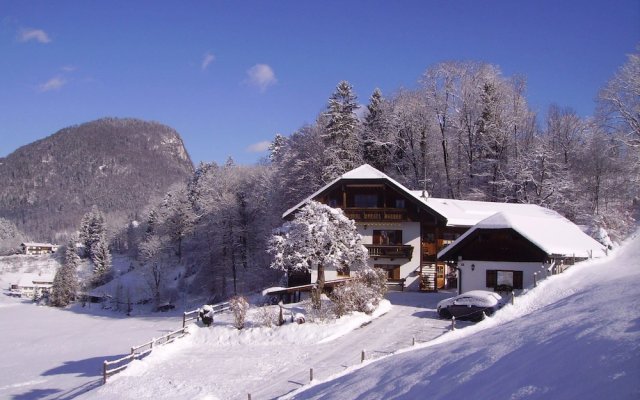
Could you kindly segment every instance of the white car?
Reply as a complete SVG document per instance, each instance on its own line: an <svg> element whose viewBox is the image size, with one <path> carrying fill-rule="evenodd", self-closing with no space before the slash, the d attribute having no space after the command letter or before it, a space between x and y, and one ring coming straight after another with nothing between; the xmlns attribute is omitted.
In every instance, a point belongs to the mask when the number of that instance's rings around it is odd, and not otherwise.
<svg viewBox="0 0 640 400"><path fill-rule="evenodd" d="M485 315L491 315L506 303L501 296L495 292L480 290L473 290L454 297L442 300L437 305L437 309L438 315L442 318L449 318L454 317L461 320L482 320Z"/></svg>

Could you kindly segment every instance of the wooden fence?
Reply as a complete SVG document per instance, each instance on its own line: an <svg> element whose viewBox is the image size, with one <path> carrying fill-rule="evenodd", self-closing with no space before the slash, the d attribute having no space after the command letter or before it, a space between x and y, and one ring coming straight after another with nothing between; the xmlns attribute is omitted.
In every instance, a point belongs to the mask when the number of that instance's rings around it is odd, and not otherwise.
<svg viewBox="0 0 640 400"><path fill-rule="evenodd" d="M183 328L191 321L195 320L196 322L199 318L199 313L200 309L189 311L183 313ZM230 310L230 302L221 302L223 303L218 303L211 306L213 310L213 315L218 314L228 310Z"/></svg>
<svg viewBox="0 0 640 400"><path fill-rule="evenodd" d="M184 327L159 338L155 338L150 341L139 346L132 347L130 354L119 359L111 361L104 361L103 366L103 383L107 383L107 378L118 373L127 368L128 364L134 360L139 359L149 354L155 346L167 344L173 342L176 338L184 336L187 332L186 328Z"/></svg>
<svg viewBox="0 0 640 400"><path fill-rule="evenodd" d="M199 319L199 313L200 309L196 309L188 312L183 312L183 326L182 328L138 346L132 347L130 354L115 360L103 362L103 384L106 384L107 378L120 372L127 368L129 363L136 359L140 359L152 352L153 348L159 345L167 344L172 342L177 338L181 337L187 334L187 326L188 322ZM218 314L230 309L230 302L224 302L211 305L214 314Z"/></svg>

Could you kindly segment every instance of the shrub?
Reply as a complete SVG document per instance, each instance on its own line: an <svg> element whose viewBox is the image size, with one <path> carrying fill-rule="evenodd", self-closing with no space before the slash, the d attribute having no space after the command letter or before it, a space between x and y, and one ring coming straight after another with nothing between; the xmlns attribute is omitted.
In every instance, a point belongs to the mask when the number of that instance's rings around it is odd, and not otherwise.
<svg viewBox="0 0 640 400"><path fill-rule="evenodd" d="M259 325L267 327L271 327L278 324L278 312L272 306L265 305L258 308L256 315L256 319Z"/></svg>
<svg viewBox="0 0 640 400"><path fill-rule="evenodd" d="M234 325L238 330L243 329L245 325L246 316L249 306L249 304L245 297L239 296L234 296L230 301L230 307L234 315Z"/></svg>
<svg viewBox="0 0 640 400"><path fill-rule="evenodd" d="M355 311L364 312L368 314L372 313L377 307L380 301L384 296L386 292L386 272L380 269L366 269L356 273L355 278L334 289L331 296L334 312L338 318L350 312Z"/></svg>

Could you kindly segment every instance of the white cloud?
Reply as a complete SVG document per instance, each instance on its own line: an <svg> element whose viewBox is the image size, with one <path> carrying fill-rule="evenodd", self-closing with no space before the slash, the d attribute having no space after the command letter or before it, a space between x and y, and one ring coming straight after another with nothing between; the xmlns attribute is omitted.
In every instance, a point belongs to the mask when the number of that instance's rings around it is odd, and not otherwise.
<svg viewBox="0 0 640 400"><path fill-rule="evenodd" d="M47 34L47 33L42 30L36 29L24 29L20 32L19 39L21 42L25 42L34 40L40 43L48 43L52 41Z"/></svg>
<svg viewBox="0 0 640 400"><path fill-rule="evenodd" d="M204 56L201 65L201 69L204 70L214 61L215 61L215 55L210 52L206 52Z"/></svg>
<svg viewBox="0 0 640 400"><path fill-rule="evenodd" d="M259 88L261 92L264 92L268 87L277 83L277 79L273 70L269 65L265 64L257 64L247 70L247 78L246 82L251 85Z"/></svg>
<svg viewBox="0 0 640 400"><path fill-rule="evenodd" d="M38 90L41 92L45 92L54 90L58 90L64 86L67 82L64 78L60 76L57 76L50 79L46 82L38 86Z"/></svg>
<svg viewBox="0 0 640 400"><path fill-rule="evenodd" d="M271 143L270 141L260 141L262 142L255 143L251 145L246 148L246 151L252 153L260 153L264 152L268 150Z"/></svg>
<svg viewBox="0 0 640 400"><path fill-rule="evenodd" d="M75 66L71 65L66 65L61 68L61 70L68 73L70 72L74 72L77 68Z"/></svg>

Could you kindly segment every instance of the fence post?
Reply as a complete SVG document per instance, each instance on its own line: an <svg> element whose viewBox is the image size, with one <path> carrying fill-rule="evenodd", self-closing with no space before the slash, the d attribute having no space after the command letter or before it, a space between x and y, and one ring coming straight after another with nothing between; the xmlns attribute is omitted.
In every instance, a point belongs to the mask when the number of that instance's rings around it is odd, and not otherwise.
<svg viewBox="0 0 640 400"><path fill-rule="evenodd" d="M103 364L103 384L106 384L107 380L107 369L108 365L106 359Z"/></svg>
<svg viewBox="0 0 640 400"><path fill-rule="evenodd" d="M361 353L361 363L364 362L365 358L365 350L363 349Z"/></svg>
<svg viewBox="0 0 640 400"><path fill-rule="evenodd" d="M187 313L185 312L183 312L183 329L186 325L186 317Z"/></svg>
<svg viewBox="0 0 640 400"><path fill-rule="evenodd" d="M135 347L131 347L131 354L134 354L135 352Z"/></svg>
<svg viewBox="0 0 640 400"><path fill-rule="evenodd" d="M252 394L248 393L248 400L251 400L251 395Z"/></svg>
<svg viewBox="0 0 640 400"><path fill-rule="evenodd" d="M413 336L412 341L412 346L415 346L416 342L415 336Z"/></svg>
<svg viewBox="0 0 640 400"><path fill-rule="evenodd" d="M451 329L452 331L455 330L455 316L452 316L451 321Z"/></svg>
<svg viewBox="0 0 640 400"><path fill-rule="evenodd" d="M533 277L534 283L534 287L537 287L537 272L534 272Z"/></svg>
<svg viewBox="0 0 640 400"><path fill-rule="evenodd" d="M313 368L310 368L310 381L313 381Z"/></svg>
<svg viewBox="0 0 640 400"><path fill-rule="evenodd" d="M515 293L513 290L511 293L511 304L514 305L515 303Z"/></svg>

